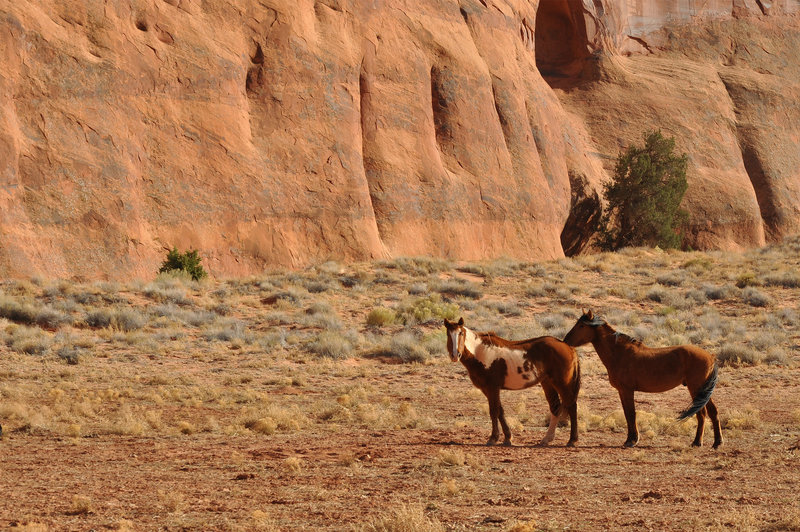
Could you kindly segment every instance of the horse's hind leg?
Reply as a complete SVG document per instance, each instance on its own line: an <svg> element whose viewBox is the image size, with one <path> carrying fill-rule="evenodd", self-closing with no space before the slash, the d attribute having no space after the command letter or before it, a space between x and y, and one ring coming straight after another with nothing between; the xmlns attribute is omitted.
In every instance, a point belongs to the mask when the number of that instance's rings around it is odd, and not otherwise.
<svg viewBox="0 0 800 532"><path fill-rule="evenodd" d="M706 406L696 413L697 421L697 426L696 435L692 445L698 447L702 445L702 441L704 432L704 426L705 420Z"/></svg>
<svg viewBox="0 0 800 532"><path fill-rule="evenodd" d="M711 399L706 405L706 409L711 420L714 433L714 441L713 448L715 449L719 447L722 443L722 439L720 423L718 418L718 414L717 409L715 405Z"/></svg>
<svg viewBox="0 0 800 532"><path fill-rule="evenodd" d="M555 432L562 412L561 407L561 401L558 393L554 387L547 382L543 381L541 384L549 405L551 415L548 429L545 435L539 443L539 445L548 445L554 438Z"/></svg>

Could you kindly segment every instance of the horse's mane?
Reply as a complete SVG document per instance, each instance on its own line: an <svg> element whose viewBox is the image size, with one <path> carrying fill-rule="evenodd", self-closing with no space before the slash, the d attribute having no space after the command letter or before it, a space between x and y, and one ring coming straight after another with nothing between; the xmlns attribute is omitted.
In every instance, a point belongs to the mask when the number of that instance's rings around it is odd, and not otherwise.
<svg viewBox="0 0 800 532"><path fill-rule="evenodd" d="M621 341L635 345L644 345L643 342L625 333L620 332L611 327L605 319L596 316L593 320L584 320L590 325L595 326L599 326L604 325L611 331L611 335L615 336L615 342Z"/></svg>
<svg viewBox="0 0 800 532"><path fill-rule="evenodd" d="M489 331L483 332L476 333L479 338L484 342L490 345L495 346L500 346L502 342L506 342L509 341L505 339L496 334L494 331Z"/></svg>
<svg viewBox="0 0 800 532"><path fill-rule="evenodd" d="M626 342L631 344L638 345L644 345L643 342L627 334L616 331L613 333L617 340L621 339Z"/></svg>
<svg viewBox="0 0 800 532"><path fill-rule="evenodd" d="M627 343L635 345L645 345L641 341L625 333L617 331L606 322L605 321L605 325L611 330L611 334L615 337L615 342L619 342L621 340Z"/></svg>

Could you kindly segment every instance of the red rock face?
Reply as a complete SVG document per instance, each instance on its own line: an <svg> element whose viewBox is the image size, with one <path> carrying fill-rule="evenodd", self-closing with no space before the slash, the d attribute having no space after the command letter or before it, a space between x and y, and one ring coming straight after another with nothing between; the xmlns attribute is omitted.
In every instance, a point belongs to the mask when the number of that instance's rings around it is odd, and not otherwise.
<svg viewBox="0 0 800 532"><path fill-rule="evenodd" d="M253 274L271 263L297 267L327 259L352 260L423 254L470 260L508 255L529 260L549 259L584 250L600 205L598 191L619 151L649 128L659 127L678 138L680 148L690 153L690 187L686 203L692 213L694 246L731 248L753 246L796 230L800 191L796 158L798 23L789 16L797 1L771 2L769 20L744 18L731 28L751 28L772 55L745 51L749 36L712 21L726 41L712 42L699 31L677 45L675 29L654 34L635 29L637 2L597 2L590 12L577 0L464 0L460 1L298 0L245 1L153 0L114 2L34 0L14 3L0 11L0 272L5 275L102 278L151 277L170 247L197 248L212 275ZM656 29L683 16L670 2L643 2ZM735 0L724 12L741 16L760 13L764 3Z"/></svg>

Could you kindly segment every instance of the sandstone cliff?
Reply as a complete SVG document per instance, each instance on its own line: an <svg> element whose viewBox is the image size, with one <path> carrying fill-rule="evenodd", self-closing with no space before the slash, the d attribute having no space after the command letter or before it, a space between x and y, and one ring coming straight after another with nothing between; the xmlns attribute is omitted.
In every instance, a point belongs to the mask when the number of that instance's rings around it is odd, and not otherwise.
<svg viewBox="0 0 800 532"><path fill-rule="evenodd" d="M198 248L208 269L217 276L258 272L267 264L299 266L331 258L350 260L424 254L469 259L506 255L526 259L546 259L580 251L587 244L587 228L599 209L598 189L617 152L648 128L661 127L691 156L687 206L692 214L694 246L728 248L753 246L798 230L800 110L798 106L800 32L797 0L660 1L650 0L214 0L0 1L0 274L126 278L152 276L168 247Z"/></svg>

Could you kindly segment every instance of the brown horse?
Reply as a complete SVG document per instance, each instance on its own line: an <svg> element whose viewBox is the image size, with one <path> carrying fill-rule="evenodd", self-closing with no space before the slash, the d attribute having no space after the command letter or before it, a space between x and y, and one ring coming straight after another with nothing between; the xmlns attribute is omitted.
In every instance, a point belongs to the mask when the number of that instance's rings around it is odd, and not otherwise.
<svg viewBox="0 0 800 532"><path fill-rule="evenodd" d="M714 433L713 449L719 447L723 441L716 406L710 397L717 383L717 368L714 356L699 347L686 345L658 348L650 348L626 335L617 332L603 320L595 317L591 310L582 315L563 341L574 348L591 342L607 370L610 384L618 390L627 423L628 432L624 447L633 447L638 441L634 396L635 391L658 393L670 390L681 384L687 386L693 401L689 408L680 414L678 419L685 419L696 414L698 423L693 446L701 446L706 412L711 417Z"/></svg>
<svg viewBox="0 0 800 532"><path fill-rule="evenodd" d="M565 412L569 412L571 427L570 436L567 446L574 446L578 439L577 426L577 398L580 387L580 368L575 350L554 337L543 337L518 341L509 341L491 333L477 333L465 327L463 317L456 323L445 319L444 324L447 330L447 348L452 362L460 360L467 370L472 383L485 394L488 400L493 431L486 445L496 445L499 439L498 421L502 427L505 445L511 445L511 432L506 421L500 398L500 389L518 390L541 384L550 407L551 414L550 427L539 445L545 445L553 440L558 420Z"/></svg>

